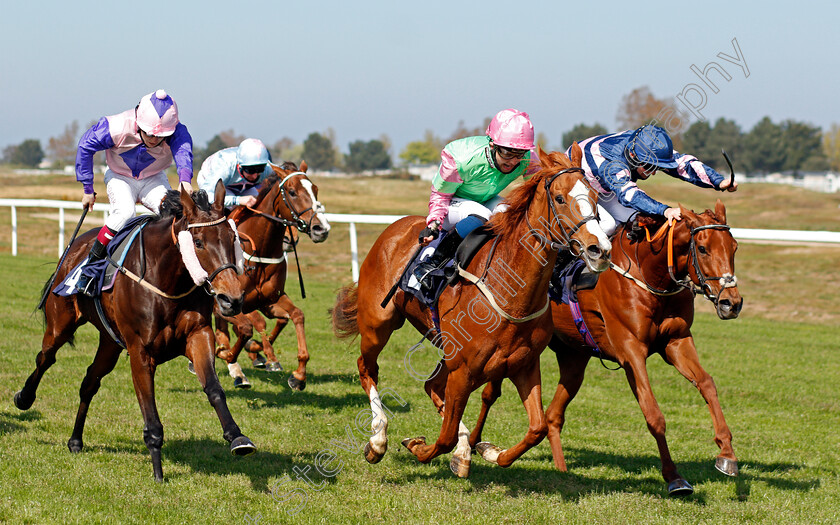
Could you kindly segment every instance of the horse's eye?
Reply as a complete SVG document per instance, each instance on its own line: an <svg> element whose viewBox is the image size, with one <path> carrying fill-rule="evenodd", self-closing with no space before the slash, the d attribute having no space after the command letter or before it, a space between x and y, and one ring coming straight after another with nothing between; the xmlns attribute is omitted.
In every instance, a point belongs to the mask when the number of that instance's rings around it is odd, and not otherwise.
<svg viewBox="0 0 840 525"><path fill-rule="evenodd" d="M197 249L202 249L203 247L203 243L200 239L196 238L194 240L194 244Z"/></svg>
<svg viewBox="0 0 840 525"><path fill-rule="evenodd" d="M289 195L292 197L296 197L296 191L292 189L289 190Z"/></svg>
<svg viewBox="0 0 840 525"><path fill-rule="evenodd" d="M706 248L704 246L700 245L698 245L698 251L702 254L706 254L707 252Z"/></svg>
<svg viewBox="0 0 840 525"><path fill-rule="evenodd" d="M558 204L563 205L565 204L565 200L562 195L557 195L554 199Z"/></svg>

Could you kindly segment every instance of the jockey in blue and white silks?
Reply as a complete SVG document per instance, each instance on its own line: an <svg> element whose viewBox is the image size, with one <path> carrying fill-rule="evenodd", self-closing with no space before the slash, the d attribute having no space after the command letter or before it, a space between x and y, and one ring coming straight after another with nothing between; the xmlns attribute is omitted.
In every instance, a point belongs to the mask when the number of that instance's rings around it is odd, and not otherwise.
<svg viewBox="0 0 840 525"><path fill-rule="evenodd" d="M589 182L600 194L598 205L601 227L607 235L612 235L620 224L628 221L638 212L664 216L671 220L680 220L680 208L670 207L650 197L636 184L638 180L645 180L657 171L663 171L673 177L686 181L699 187L735 191L738 183L729 186L729 180L691 155L681 154L673 150L672 141L664 129L649 124L634 130L588 138L578 143L583 151L582 167ZM566 153L571 155L571 146Z"/></svg>
<svg viewBox="0 0 840 525"><path fill-rule="evenodd" d="M178 120L178 108L173 100L164 90L160 89L143 97L135 108L110 116L103 117L82 135L78 145L76 161L76 179L83 184L84 194L82 200L83 208L92 209L96 199L93 184L93 156L100 151L105 151L107 167L104 179L111 209L91 249L89 261L104 258L105 246L135 213L135 204L140 203L155 213L159 212L160 205L170 186L165 170L175 161L180 184L191 192L192 168L192 139L186 127ZM89 275L83 274L78 283L79 290L88 293Z"/></svg>
<svg viewBox="0 0 840 525"><path fill-rule="evenodd" d="M217 181L221 180L226 188L224 204L227 208L239 205L251 206L256 202L255 198L259 190L259 186L266 178L274 173L271 164L270 155L262 142L257 139L250 138L245 140L237 147L225 148L213 154L203 162L197 176L198 187L207 191L208 195L212 195Z"/></svg>

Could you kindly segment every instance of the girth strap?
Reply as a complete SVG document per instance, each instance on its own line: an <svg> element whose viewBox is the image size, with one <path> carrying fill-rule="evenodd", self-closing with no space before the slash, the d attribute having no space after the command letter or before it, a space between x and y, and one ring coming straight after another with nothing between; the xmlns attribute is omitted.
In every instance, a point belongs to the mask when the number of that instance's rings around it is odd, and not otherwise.
<svg viewBox="0 0 840 525"><path fill-rule="evenodd" d="M521 318L513 317L502 310L498 305L490 289L484 283L481 279L465 270L458 265L456 265L459 274L477 287L488 300L493 309L500 315L507 320L514 323L519 323L529 321L539 317L545 313L549 306L550 301L547 293L546 295L546 303L540 310L527 316Z"/></svg>

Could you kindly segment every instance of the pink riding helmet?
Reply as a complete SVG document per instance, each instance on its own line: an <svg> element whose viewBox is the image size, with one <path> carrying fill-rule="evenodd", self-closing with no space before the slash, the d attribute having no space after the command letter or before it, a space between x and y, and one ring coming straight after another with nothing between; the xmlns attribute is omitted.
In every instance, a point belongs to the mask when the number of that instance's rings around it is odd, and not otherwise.
<svg viewBox="0 0 840 525"><path fill-rule="evenodd" d="M496 145L509 148L528 150L534 148L534 129L527 113L519 111L515 109L506 109L497 113L491 121L486 131L486 133Z"/></svg>
<svg viewBox="0 0 840 525"><path fill-rule="evenodd" d="M136 109L136 119L138 127L148 134L160 137L165 137L173 134L178 123L178 111L177 106L172 98L162 88L143 97L140 101Z"/></svg>

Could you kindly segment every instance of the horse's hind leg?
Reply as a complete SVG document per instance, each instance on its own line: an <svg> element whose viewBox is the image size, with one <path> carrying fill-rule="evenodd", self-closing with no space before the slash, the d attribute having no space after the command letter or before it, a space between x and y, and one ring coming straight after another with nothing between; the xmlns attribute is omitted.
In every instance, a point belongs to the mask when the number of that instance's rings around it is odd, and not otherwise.
<svg viewBox="0 0 840 525"><path fill-rule="evenodd" d="M112 340L110 336L104 333L100 333L99 347L92 363L88 368L79 390L80 402L73 431L68 443L68 447L71 452L80 452L83 447L83 434L86 418L91 401L101 386L101 379L112 371L118 362L121 351L121 347Z"/></svg>
<svg viewBox="0 0 840 525"><path fill-rule="evenodd" d="M245 375L237 361L245 342L249 340L253 331L253 326L247 315L240 314L235 316L223 319L233 324L234 328L234 332L237 338L236 342L232 348L228 349L216 347L216 357L222 359L227 362L229 374L233 379L235 388L250 388L251 384Z"/></svg>
<svg viewBox="0 0 840 525"><path fill-rule="evenodd" d="M44 374L56 360L56 354L59 348L72 339L77 328L83 323L75 315L76 310L73 300L50 294L45 305L45 311L47 322L47 327L42 340L42 347L35 359L35 369L27 379L22 389L14 395L14 405L21 410L26 410L30 408L36 399L36 394L40 381Z"/></svg>
<svg viewBox="0 0 840 525"><path fill-rule="evenodd" d="M272 333L269 340L272 345L279 334L288 322L288 318L293 322L296 332L298 353L297 354L298 365L297 369L293 371L288 380L289 385L292 389L302 391L306 385L306 365L310 358L305 335L304 322L304 314L298 307L294 305L288 296L284 294L280 298L277 303L271 306L267 315L278 320Z"/></svg>
<svg viewBox="0 0 840 525"><path fill-rule="evenodd" d="M736 457L731 443L732 435L724 417L717 394L716 386L713 379L700 364L692 336L671 341L665 350L669 362L687 379L698 389L708 405L712 420L715 433L715 443L719 446L721 453L716 459L715 465L718 470L729 476L737 476L739 471Z"/></svg>
<svg viewBox="0 0 840 525"><path fill-rule="evenodd" d="M458 431L458 441L454 451L450 460L450 468L455 475L462 478L468 477L470 471L472 450L468 437L470 432L462 420L460 421ZM447 380L448 370L446 369L445 360L441 359L431 376L425 381L424 388L438 411L439 415L444 416L445 398L445 391Z"/></svg>
<svg viewBox="0 0 840 525"><path fill-rule="evenodd" d="M482 403L479 415L475 427L469 437L469 443L472 448L476 448L477 444L482 441L481 437L490 409L495 402L501 396L501 388L502 380L489 382L485 387L481 394Z"/></svg>

